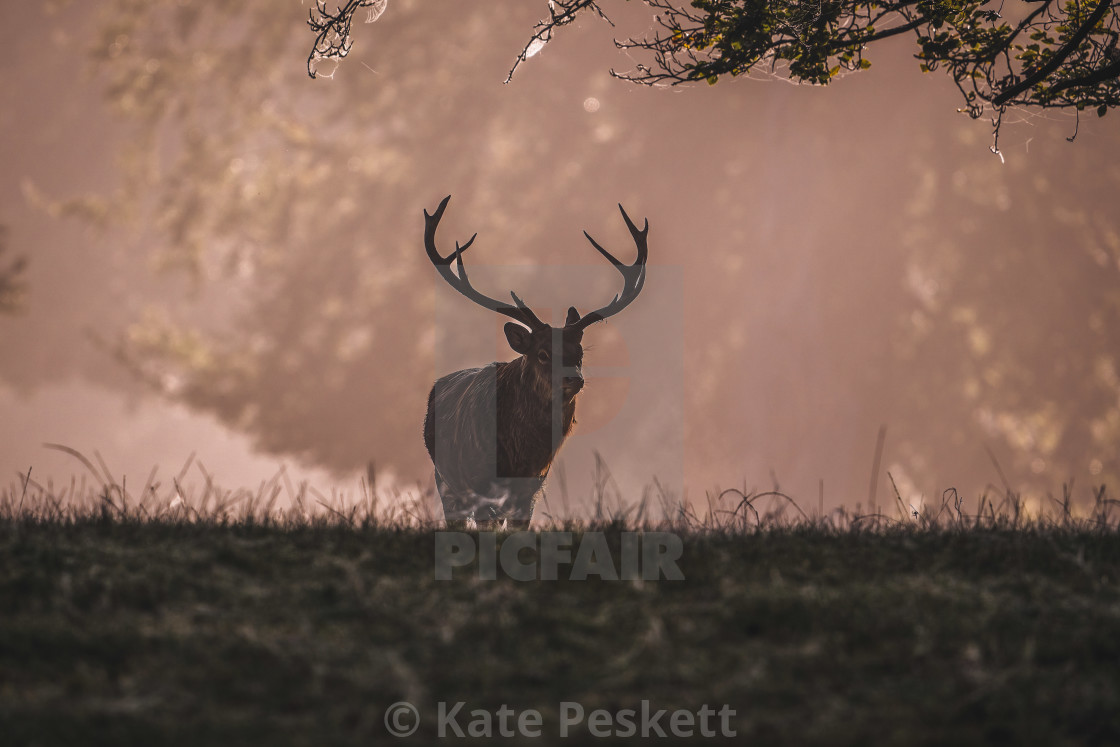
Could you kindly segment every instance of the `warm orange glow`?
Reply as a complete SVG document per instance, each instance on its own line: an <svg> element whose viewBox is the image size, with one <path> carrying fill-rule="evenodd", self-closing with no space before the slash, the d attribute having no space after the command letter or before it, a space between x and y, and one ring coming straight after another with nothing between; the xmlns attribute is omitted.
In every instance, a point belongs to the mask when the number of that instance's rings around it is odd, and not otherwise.
<svg viewBox="0 0 1120 747"><path fill-rule="evenodd" d="M114 469L141 483L153 463L173 472L194 451L224 484L256 483L281 461L315 470L315 479L349 481L371 461L404 482L431 481L431 467L421 439L425 400L437 375L512 357L497 316L471 305L438 281L422 250L423 210L456 196L440 230L445 252L477 232L470 280L498 298L515 290L550 319L573 303L584 314L619 293L620 279L580 234L585 230L628 262L635 250L615 204L650 223L650 272L644 295L617 318L587 330L588 389L581 395L575 435L561 453L569 495L587 492L596 451L635 499L653 476L669 474L695 501L720 484L783 490L815 507L822 479L827 505L865 501L878 428L888 425L878 496L889 493L888 468L915 504L952 485L966 496L1002 482L988 450L1012 485L1038 497L1068 481L1120 489L1120 211L1120 129L1086 114L1072 145L1073 119L1007 114L999 143L1005 162L988 153L990 126L955 114L951 83L922 76L904 43L869 70L821 89L743 81L673 90L639 88L610 78L607 69L632 65L609 42L649 23L641 4L619 4L616 30L590 20L572 25L524 64L510 85L500 83L541 11L532 3L502 9L450 0L395 5L370 27L332 79L309 80L298 50L308 42L300 5L253 2L189 17L177 3L154 0L128 24L116 23L126 3L18 7L21 28L51 28L48 39L15 32L16 3L0 11L9 63L0 88L0 217L10 254L28 256L26 313L0 317L0 470L7 481L31 467L62 482L81 467L40 448L44 440L102 453Z"/></svg>

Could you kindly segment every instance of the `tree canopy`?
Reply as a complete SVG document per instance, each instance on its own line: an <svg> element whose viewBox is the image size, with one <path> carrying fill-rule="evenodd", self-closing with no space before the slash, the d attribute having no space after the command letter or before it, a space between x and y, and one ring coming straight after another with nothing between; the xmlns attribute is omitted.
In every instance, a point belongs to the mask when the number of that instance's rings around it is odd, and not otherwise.
<svg viewBox="0 0 1120 747"><path fill-rule="evenodd" d="M823 85L843 74L871 67L870 45L901 35L912 35L917 45L915 56L924 72L943 70L951 76L965 102L962 110L975 118L992 113L997 135L1004 110L1016 106L1079 111L1090 109L1100 117L1120 102L1120 20L1114 0L1030 0L1019 2L980 0L695 0L641 0L656 13L653 31L641 38L616 39L616 47L644 58L629 72L610 71L617 78L646 85L673 85L755 74L783 77L796 82ZM372 21L385 10L386 0L350 0L331 15L321 0L308 23L318 35L307 65L313 78L318 61L345 57L352 43L350 32L353 15L364 8ZM528 43L518 55L509 74L551 40L556 29L589 12L609 21L599 0L549 0L549 17L538 23Z"/></svg>

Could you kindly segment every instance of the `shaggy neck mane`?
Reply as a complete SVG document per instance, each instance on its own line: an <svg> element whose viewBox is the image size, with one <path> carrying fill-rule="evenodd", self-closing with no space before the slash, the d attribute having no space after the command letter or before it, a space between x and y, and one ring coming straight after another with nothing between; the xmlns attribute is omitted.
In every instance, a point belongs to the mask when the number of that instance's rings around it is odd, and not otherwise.
<svg viewBox="0 0 1120 747"><path fill-rule="evenodd" d="M505 474L546 474L552 460L564 439L569 435L574 425L575 398L567 400L562 405L562 426L554 439L552 416L553 409L551 382L538 375L533 369L531 363L524 355L508 363L498 363L496 373L498 436L504 448L499 451L507 456L508 463L499 465L499 469L511 470Z"/></svg>
<svg viewBox="0 0 1120 747"><path fill-rule="evenodd" d="M530 406L535 399L543 406L546 402L551 407L551 383L534 372L527 357L523 355L509 362L498 364L497 373L497 385L499 393L504 393L508 396L512 395L519 400L518 404Z"/></svg>

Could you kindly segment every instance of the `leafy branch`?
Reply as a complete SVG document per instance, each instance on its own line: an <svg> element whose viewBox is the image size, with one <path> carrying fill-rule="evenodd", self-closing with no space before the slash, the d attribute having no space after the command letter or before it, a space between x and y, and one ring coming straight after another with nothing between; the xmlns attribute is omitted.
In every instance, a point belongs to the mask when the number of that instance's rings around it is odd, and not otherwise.
<svg viewBox="0 0 1120 747"><path fill-rule="evenodd" d="M641 0L655 13L653 30L642 38L615 39L617 48L642 58L630 72L610 71L618 79L646 85L675 85L757 74L823 86L842 74L870 68L869 45L902 34L911 34L918 48L915 56L924 72L945 68L964 98L963 111L976 118L992 111L997 131L1004 111L1011 106L1083 110L1091 107L1101 116L1120 103L1119 0L835 0L671 0ZM553 37L554 31L589 12L611 23L597 0L548 0L549 16L539 22L505 78L508 83L520 65L539 52ZM348 52L350 19L355 11L374 0L351 0L333 16L327 15L321 0L317 0L322 22L312 57L342 57Z"/></svg>

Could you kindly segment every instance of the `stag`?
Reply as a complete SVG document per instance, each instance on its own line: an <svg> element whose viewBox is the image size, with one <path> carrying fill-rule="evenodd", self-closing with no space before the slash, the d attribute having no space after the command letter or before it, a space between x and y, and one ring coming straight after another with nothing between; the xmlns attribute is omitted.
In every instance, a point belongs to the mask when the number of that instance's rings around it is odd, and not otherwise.
<svg viewBox="0 0 1120 747"><path fill-rule="evenodd" d="M450 199L447 195L432 215L425 210L425 249L436 270L455 290L477 304L514 320L503 326L506 338L517 359L454 372L437 380L430 391L424 428L425 445L434 463L436 483L448 523L462 524L472 520L479 526L528 527L553 460L574 425L576 397L584 386L582 336L588 326L618 313L636 299L645 282L648 220L640 231L619 204L620 211L638 249L634 265L623 264L584 232L589 242L624 276L624 290L605 306L583 316L570 306L563 327L548 326L512 291L512 304L487 297L470 285L462 258L478 234L447 256L441 256L435 245L435 232Z"/></svg>

